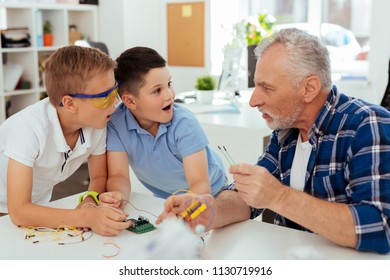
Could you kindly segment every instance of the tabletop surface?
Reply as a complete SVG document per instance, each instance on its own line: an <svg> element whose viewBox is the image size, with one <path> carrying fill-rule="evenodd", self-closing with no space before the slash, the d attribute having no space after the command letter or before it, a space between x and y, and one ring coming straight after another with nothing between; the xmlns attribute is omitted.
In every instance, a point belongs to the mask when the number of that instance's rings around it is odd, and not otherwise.
<svg viewBox="0 0 390 280"><path fill-rule="evenodd" d="M198 119L201 123L205 123L224 126L257 130L265 130L268 132L272 131L267 126L258 109L250 107L249 102L252 91L242 91L239 96L228 100L221 98L214 98L213 104L199 104L190 99L184 103L180 104L188 108L195 113ZM185 92L183 93L179 93L178 96L192 96L194 92Z"/></svg>
<svg viewBox="0 0 390 280"><path fill-rule="evenodd" d="M257 259L279 260L288 259L347 259L351 260L360 259L366 260L375 259L390 260L390 255L380 255L373 253L366 253L339 246L315 234L290 229L254 220L249 220L211 231L204 236L204 242L202 250L202 258L219 260L230 259L252 260ZM157 226L156 230L142 234L136 234L127 230L115 237L104 237L94 233L88 240L74 244L58 245L56 241L52 240L35 244L25 238L25 229L19 228L13 224L8 216L0 217L0 259L7 260L49 259L60 260L85 259L89 260L96 259L104 259L108 256L118 253L113 259L148 259L147 249L154 241L161 237L161 226ZM140 215L147 218L154 224L156 218L162 210L164 200L148 195L132 193L131 201L134 206L128 205L126 210L132 218L136 218ZM49 203L50 207L65 208L75 208L78 194ZM163 244L169 250L175 243L179 244L181 236L179 234L171 244ZM169 259L176 259L170 255Z"/></svg>

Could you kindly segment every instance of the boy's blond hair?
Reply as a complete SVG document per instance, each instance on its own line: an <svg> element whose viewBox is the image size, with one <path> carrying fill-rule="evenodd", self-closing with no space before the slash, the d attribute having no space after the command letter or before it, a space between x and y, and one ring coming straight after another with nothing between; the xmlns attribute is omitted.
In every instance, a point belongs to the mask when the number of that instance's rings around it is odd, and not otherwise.
<svg viewBox="0 0 390 280"><path fill-rule="evenodd" d="M59 49L49 57L45 64L45 84L47 93L51 104L56 107L60 104L63 96L73 93L83 93L91 79L100 74L103 74L111 70L113 71L116 66L116 62L106 54L95 48L91 48L76 46L67 46Z"/></svg>

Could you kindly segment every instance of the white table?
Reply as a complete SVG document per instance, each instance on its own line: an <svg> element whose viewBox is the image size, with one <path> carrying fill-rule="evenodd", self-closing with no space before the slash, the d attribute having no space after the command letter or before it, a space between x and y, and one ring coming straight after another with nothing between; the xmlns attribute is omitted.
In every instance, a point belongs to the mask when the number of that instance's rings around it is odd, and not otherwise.
<svg viewBox="0 0 390 280"><path fill-rule="evenodd" d="M121 253L114 259L137 259L137 252L136 248L142 248L155 234L159 234L157 230L139 235L126 230L116 237L105 237L94 233L91 238L86 241L80 243L67 245L58 245L56 241L41 242L36 244L24 239L26 231L17 227L13 224L8 216L0 217L0 259L36 259L40 260L45 259L67 260L76 259L105 259L102 254L109 255L116 253L116 247L109 245L103 245L106 240L114 240L117 245L121 248ZM163 205L163 200L147 195L132 193L131 201L135 207L149 211L157 216L161 213ZM49 203L50 207L65 208L76 208L78 194ZM125 210L130 214L129 218L136 218L140 215L149 219L153 224L156 219L153 215L136 210L128 204ZM63 241L66 242L73 242L74 238Z"/></svg>
<svg viewBox="0 0 390 280"><path fill-rule="evenodd" d="M244 260L265 259L272 260L295 259L347 259L352 260L357 259L370 260L368 259L390 260L390 255L380 255L372 253L363 253L347 248L340 247L317 235L290 229L257 221L251 220L234 224L211 232L205 237L204 252L205 258L214 259L229 259ZM140 235L124 230L119 236L108 238L95 234L88 240L77 244L65 245L57 245L56 241L51 241L34 244L30 241L24 239L25 230L19 228L13 224L8 216L0 217L0 260L28 260L32 259L43 260L51 259L62 260L87 259L87 260L104 259L103 254L109 255L117 252L115 247L103 244L109 239L113 240L121 249L119 255L113 258L118 260L139 259L143 249L160 233L159 229ZM147 195L133 193L131 200L135 207L149 211L157 216L162 210L163 200ZM61 208L75 208L78 194L50 203L50 206ZM130 217L137 217L141 215L150 219L153 224L155 219L152 215L138 211L128 205L126 210L130 213Z"/></svg>
<svg viewBox="0 0 390 280"><path fill-rule="evenodd" d="M390 260L390 254L386 255L380 255L373 253L360 252L350 248L341 247L318 235L311 233L296 230L271 224L253 220L249 220L239 223L230 225L224 228L212 231L206 238L205 255L212 259L230 259L251 260L255 259L272 260L297 259L343 260L370 260L374 259L383 260Z"/></svg>

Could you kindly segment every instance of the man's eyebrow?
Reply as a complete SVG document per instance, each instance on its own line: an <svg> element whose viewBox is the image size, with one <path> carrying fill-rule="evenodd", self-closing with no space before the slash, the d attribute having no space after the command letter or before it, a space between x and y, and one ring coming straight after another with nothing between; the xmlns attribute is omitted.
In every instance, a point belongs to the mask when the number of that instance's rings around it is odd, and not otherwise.
<svg viewBox="0 0 390 280"><path fill-rule="evenodd" d="M256 85L261 86L266 86L270 88L274 88L274 86L264 81L259 81L261 82L255 82Z"/></svg>

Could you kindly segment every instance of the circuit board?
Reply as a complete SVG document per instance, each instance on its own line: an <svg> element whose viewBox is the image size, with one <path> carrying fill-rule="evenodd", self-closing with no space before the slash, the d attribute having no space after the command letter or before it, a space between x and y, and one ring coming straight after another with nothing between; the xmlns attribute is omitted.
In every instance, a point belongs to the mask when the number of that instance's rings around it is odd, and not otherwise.
<svg viewBox="0 0 390 280"><path fill-rule="evenodd" d="M141 216L139 216L138 219L131 218L129 219L132 223L132 225L126 229L128 230L135 233L140 234L155 230L157 228L151 223L150 223L148 219Z"/></svg>

